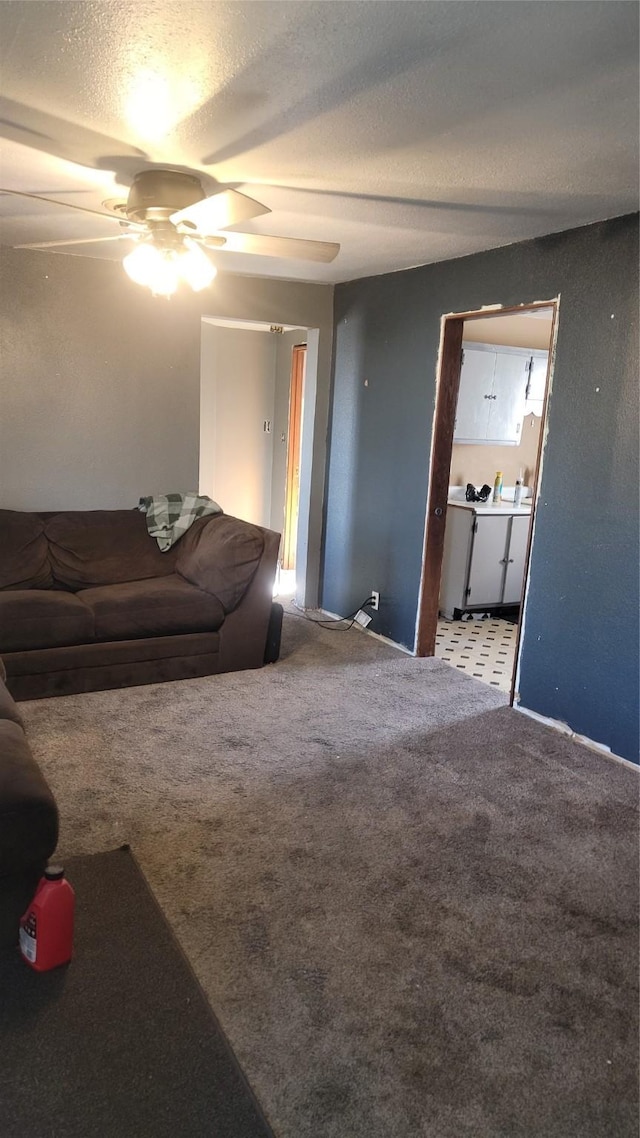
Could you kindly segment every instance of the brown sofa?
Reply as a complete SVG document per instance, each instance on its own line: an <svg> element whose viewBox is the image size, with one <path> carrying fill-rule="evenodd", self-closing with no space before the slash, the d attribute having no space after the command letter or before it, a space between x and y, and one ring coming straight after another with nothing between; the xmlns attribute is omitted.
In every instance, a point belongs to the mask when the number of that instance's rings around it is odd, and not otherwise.
<svg viewBox="0 0 640 1138"><path fill-rule="evenodd" d="M128 510L39 513L0 510L0 653L6 669L8 689L16 699L22 700L185 678L262 666L264 659L279 541L279 534L223 514L198 519L173 548L163 553L148 532L145 515L136 509Z"/></svg>
<svg viewBox="0 0 640 1138"><path fill-rule="evenodd" d="M3 681L4 671L0 660L0 948L16 944L19 920L28 905L47 862L55 850L58 836L58 813L54 797L33 757L25 735L20 714Z"/></svg>

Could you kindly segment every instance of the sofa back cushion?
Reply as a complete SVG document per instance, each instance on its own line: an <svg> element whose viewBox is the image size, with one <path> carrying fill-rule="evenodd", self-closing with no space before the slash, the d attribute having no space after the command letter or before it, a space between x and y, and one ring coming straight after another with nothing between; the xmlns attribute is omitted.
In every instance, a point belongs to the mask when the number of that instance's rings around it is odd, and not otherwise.
<svg viewBox="0 0 640 1138"><path fill-rule="evenodd" d="M162 554L156 541L148 533L145 515L136 509L129 510L73 511L58 513L45 521L45 533L49 543L49 557L55 582L74 590L163 576L174 572L177 552L174 548Z"/></svg>
<svg viewBox="0 0 640 1138"><path fill-rule="evenodd" d="M0 590L21 590L31 588L44 589L52 586L53 582L47 541L44 531L44 524L37 514L8 510L0 510Z"/></svg>
<svg viewBox="0 0 640 1138"><path fill-rule="evenodd" d="M205 523L196 530L194 526L184 535L177 547L176 571L184 578L201 589L217 597L227 614L239 604L256 571L264 550L264 535L259 527L228 515L221 515L207 519L202 519Z"/></svg>

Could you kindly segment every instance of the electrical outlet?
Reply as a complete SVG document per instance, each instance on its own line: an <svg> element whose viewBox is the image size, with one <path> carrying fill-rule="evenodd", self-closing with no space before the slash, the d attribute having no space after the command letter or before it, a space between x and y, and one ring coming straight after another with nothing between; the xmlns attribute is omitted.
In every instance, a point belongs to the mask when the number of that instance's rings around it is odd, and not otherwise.
<svg viewBox="0 0 640 1138"><path fill-rule="evenodd" d="M371 594L372 600L370 606L373 610L378 611L379 609L380 593L377 591L371 589Z"/></svg>

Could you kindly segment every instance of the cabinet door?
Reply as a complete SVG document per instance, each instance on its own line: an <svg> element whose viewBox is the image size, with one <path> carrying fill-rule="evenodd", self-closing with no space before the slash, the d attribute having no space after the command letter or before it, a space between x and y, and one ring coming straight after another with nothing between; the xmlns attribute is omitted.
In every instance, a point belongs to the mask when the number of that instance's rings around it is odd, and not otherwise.
<svg viewBox="0 0 640 1138"><path fill-rule="evenodd" d="M483 351L464 347L454 433L454 442L464 441L468 442L485 441L487 437L487 428L492 401L491 396L496 359L496 353L492 351Z"/></svg>
<svg viewBox="0 0 640 1138"><path fill-rule="evenodd" d="M472 541L472 527L475 513L465 507L450 505L447 508L439 605L441 613L449 619L453 618L454 609L463 609L467 603L466 587L470 553Z"/></svg>
<svg viewBox="0 0 640 1138"><path fill-rule="evenodd" d="M486 437L490 442L516 444L520 442L523 422L527 386L529 375L528 366L529 360L521 355L498 352L496 358Z"/></svg>
<svg viewBox="0 0 640 1138"><path fill-rule="evenodd" d="M544 356L533 356L531 360L531 366L528 384L525 408L525 415L532 413L540 417L542 417L546 387L548 364L548 353Z"/></svg>
<svg viewBox="0 0 640 1138"><path fill-rule="evenodd" d="M473 540L468 586L469 590L467 604L471 606L499 604L502 600L505 563L510 517L506 516L492 517L478 514Z"/></svg>
<svg viewBox="0 0 640 1138"><path fill-rule="evenodd" d="M511 520L510 540L508 548L503 600L505 604L519 604L521 597L524 577L526 552L530 521L530 516L513 516Z"/></svg>

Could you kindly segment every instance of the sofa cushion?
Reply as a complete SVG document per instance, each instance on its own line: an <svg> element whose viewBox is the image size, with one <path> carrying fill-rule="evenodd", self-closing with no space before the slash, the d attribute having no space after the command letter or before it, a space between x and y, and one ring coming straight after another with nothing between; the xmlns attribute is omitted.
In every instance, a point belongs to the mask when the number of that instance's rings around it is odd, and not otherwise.
<svg viewBox="0 0 640 1138"><path fill-rule="evenodd" d="M90 608L94 616L96 640L120 640L181 634L185 633L216 631L224 621L224 610L218 600L183 580L179 575L174 575L143 581L136 581L86 590L81 593L83 603Z"/></svg>
<svg viewBox="0 0 640 1138"><path fill-rule="evenodd" d="M76 511L59 513L45 521L45 534L49 541L49 555L55 581L75 590L163 576L173 573L177 554L174 548L162 554L156 541L148 533L145 516L137 509L130 510Z"/></svg>
<svg viewBox="0 0 640 1138"><path fill-rule="evenodd" d="M41 649L90 642L94 637L94 626L93 613L76 595L62 591L29 589L18 591L8 591L0 593L0 652L13 652L34 649Z"/></svg>
<svg viewBox="0 0 640 1138"><path fill-rule="evenodd" d="M240 602L256 571L264 549L264 537L261 528L227 515L210 518L188 543L185 536L185 545L179 548L176 569L185 579L219 599L226 613L232 611Z"/></svg>
<svg viewBox="0 0 640 1138"><path fill-rule="evenodd" d="M31 588L40 589L51 587L53 581L47 540L44 533L44 523L36 514L7 510L0 510L0 590L18 590Z"/></svg>

